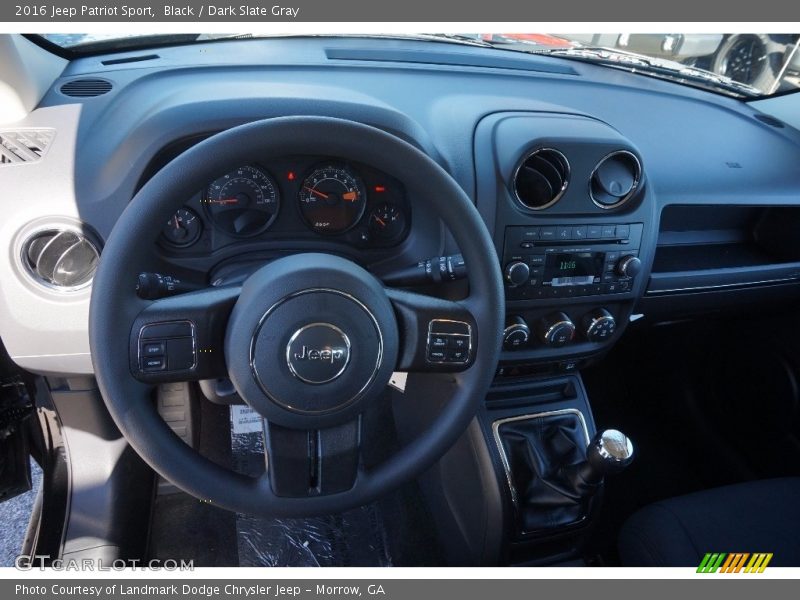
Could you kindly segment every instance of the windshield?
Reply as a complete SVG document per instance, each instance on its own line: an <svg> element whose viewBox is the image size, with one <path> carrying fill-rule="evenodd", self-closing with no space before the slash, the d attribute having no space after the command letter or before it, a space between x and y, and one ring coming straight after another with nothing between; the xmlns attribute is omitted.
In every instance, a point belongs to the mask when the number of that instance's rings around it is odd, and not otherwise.
<svg viewBox="0 0 800 600"><path fill-rule="evenodd" d="M661 78L742 98L761 97L800 89L800 34L760 34L755 33L719 34L572 34L568 33L548 34L522 33L488 34L470 33L466 34L428 34L373 36L398 38L431 39L444 42L477 45L511 51L542 54L594 63ZM266 37L260 34L187 34L165 35L113 34L44 34L43 38L75 55L133 49L166 44L187 43L236 38Z"/></svg>

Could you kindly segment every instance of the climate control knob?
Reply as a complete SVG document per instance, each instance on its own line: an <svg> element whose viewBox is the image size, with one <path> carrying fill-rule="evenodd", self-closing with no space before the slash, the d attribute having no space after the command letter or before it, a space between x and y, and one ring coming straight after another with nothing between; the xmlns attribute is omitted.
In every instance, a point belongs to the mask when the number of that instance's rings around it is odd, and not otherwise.
<svg viewBox="0 0 800 600"><path fill-rule="evenodd" d="M565 313L561 312L557 312L542 318L537 325L537 333L540 340L543 344L556 347L565 345L574 339L576 329L575 325Z"/></svg>
<svg viewBox="0 0 800 600"><path fill-rule="evenodd" d="M509 285L515 287L526 283L530 274L530 268L524 261L513 261L506 266L504 272L505 278Z"/></svg>
<svg viewBox="0 0 800 600"><path fill-rule="evenodd" d="M505 349L515 349L523 347L529 342L530 336L530 330L525 320L519 316L514 316L509 318L503 335L504 345Z"/></svg>
<svg viewBox="0 0 800 600"><path fill-rule="evenodd" d="M583 332L586 339L592 342L602 342L611 338L616 329L616 322L612 314L607 310L603 308L597 308L584 316L582 320Z"/></svg>
<svg viewBox="0 0 800 600"><path fill-rule="evenodd" d="M618 275L625 277L634 277L642 270L642 263L640 259L634 255L625 255L616 264L615 270Z"/></svg>

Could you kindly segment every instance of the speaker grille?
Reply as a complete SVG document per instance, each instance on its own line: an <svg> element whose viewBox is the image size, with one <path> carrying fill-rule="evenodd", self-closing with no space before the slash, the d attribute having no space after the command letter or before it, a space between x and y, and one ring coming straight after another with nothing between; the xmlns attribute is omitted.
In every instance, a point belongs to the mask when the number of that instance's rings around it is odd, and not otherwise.
<svg viewBox="0 0 800 600"><path fill-rule="evenodd" d="M93 97L99 96L110 92L113 86L111 82L107 80L98 78L82 78L69 81L60 87L61 93L67 96L80 98Z"/></svg>

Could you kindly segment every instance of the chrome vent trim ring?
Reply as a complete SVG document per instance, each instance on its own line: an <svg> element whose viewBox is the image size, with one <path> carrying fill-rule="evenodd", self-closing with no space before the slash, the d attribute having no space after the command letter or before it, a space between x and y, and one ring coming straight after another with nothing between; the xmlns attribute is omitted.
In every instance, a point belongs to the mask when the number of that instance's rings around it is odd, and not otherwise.
<svg viewBox="0 0 800 600"><path fill-rule="evenodd" d="M525 210L540 211L555 205L564 195L570 182L570 164L565 155L557 149L549 147L543 147L534 150L525 155L515 170L512 179L512 189L514 198ZM520 193L520 182L526 178L536 179L545 188L538 190L544 196L543 200L536 204L526 192L525 197ZM536 185L529 182L529 188Z"/></svg>
<svg viewBox="0 0 800 600"><path fill-rule="evenodd" d="M616 150L603 157L597 164L593 170L589 178L589 194L592 201L596 206L604 210L612 210L620 207L626 203L636 194L639 189L643 172L641 162L635 154L627 150ZM596 199L595 180L598 170L610 159L624 155L631 163L633 174L633 182L629 191L618 200L612 203L606 203Z"/></svg>
<svg viewBox="0 0 800 600"><path fill-rule="evenodd" d="M100 250L94 236L76 227L68 227L60 225L39 228L28 235L22 244L19 259L24 271L35 283L48 289L64 292L78 291L87 287L91 284L99 260Z"/></svg>

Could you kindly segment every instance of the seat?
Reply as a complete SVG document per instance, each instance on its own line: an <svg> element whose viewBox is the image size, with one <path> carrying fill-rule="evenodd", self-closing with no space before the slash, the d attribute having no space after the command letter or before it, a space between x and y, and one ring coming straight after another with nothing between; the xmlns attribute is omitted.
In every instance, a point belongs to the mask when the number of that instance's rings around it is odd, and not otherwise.
<svg viewBox="0 0 800 600"><path fill-rule="evenodd" d="M794 477L750 482L717 488L657 502L640 510L630 517L622 528L618 542L621 561L624 566L698 566L706 553L715 552L774 553L770 566L800 566L800 477Z"/></svg>

